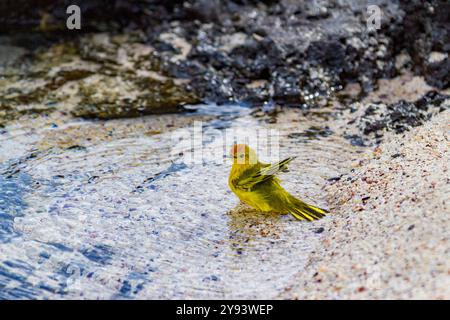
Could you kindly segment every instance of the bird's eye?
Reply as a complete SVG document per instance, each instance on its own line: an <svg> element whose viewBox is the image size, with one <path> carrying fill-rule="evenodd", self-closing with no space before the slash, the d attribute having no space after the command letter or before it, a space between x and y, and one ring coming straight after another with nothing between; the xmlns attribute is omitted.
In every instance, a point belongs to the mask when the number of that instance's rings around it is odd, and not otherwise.
<svg viewBox="0 0 450 320"><path fill-rule="evenodd" d="M241 158L244 158L244 155L242 154L238 156Z"/></svg>

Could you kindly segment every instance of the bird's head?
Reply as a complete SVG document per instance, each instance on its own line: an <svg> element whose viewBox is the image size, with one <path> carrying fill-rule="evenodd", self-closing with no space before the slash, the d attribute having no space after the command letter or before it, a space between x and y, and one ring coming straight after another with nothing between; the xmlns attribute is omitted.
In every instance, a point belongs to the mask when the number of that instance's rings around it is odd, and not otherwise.
<svg viewBox="0 0 450 320"><path fill-rule="evenodd" d="M246 144L234 144L230 150L230 154L232 158L234 163L239 164L256 164L258 161L256 152Z"/></svg>

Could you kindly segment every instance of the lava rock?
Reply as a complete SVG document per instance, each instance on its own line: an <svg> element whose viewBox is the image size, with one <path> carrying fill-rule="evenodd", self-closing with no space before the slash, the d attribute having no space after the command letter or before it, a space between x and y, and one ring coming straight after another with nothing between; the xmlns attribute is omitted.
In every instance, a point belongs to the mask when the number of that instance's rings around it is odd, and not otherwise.
<svg viewBox="0 0 450 320"><path fill-rule="evenodd" d="M413 127L419 126L432 117L432 115L450 108L450 96L441 94L435 91L430 91L420 99L414 102L401 101L386 106L381 103L369 105L365 111L361 118L355 120L364 135L375 137L376 141L380 143L385 131L393 131L398 134L402 133Z"/></svg>
<svg viewBox="0 0 450 320"><path fill-rule="evenodd" d="M201 100L222 103L233 101L249 102L257 106L267 101L304 108L324 105L333 94L348 83L360 83L363 95L374 89L378 79L395 76L399 71L395 66L396 58L402 52L412 57L411 66L416 73L424 75L428 83L439 88L447 88L449 84L449 23L450 5L446 0L408 1L358 1L338 2L330 0L311 2L280 0L253 1L249 0L215 1L198 0L158 1L111 1L105 6L103 1L78 2L65 0L55 1L19 1L22 5L8 1L0 4L0 10L9 14L0 18L0 25L7 26L7 32L15 32L15 39L24 31L34 28L48 37L84 37L83 33L87 31L106 31L110 33L138 33L143 36L141 40L155 49L154 55L159 57L159 72L168 77L190 79L192 92ZM80 4L83 15L83 26L81 32L69 32L64 26L67 15L63 9L69 4ZM382 12L381 29L374 31L367 30L367 8L370 3L379 6ZM85 58L104 62L104 53L94 46L87 46L81 41L76 43ZM435 51L445 58L437 61L430 58ZM173 37L161 37L168 34L182 42L181 47L173 43ZM118 52L119 48L111 47L108 55Z"/></svg>

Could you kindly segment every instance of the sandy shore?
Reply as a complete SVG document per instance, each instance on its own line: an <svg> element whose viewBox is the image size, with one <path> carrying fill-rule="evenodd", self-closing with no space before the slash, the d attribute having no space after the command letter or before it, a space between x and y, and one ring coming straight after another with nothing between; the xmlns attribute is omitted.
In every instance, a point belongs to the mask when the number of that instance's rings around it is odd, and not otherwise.
<svg viewBox="0 0 450 320"><path fill-rule="evenodd" d="M450 196L449 171L449 125L450 111L441 113L424 125L404 134L387 136L386 141L362 157L349 174L327 187L330 205L334 216L326 221L323 239L311 256L305 270L297 276L294 286L287 288L281 297L291 299L450 299L450 241L449 202Z"/></svg>

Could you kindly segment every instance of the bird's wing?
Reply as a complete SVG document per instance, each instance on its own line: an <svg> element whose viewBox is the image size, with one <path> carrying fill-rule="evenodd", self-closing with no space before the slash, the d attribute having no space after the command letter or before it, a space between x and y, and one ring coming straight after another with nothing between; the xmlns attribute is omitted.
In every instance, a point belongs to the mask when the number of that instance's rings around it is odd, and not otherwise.
<svg viewBox="0 0 450 320"><path fill-rule="evenodd" d="M295 159L295 157L290 157L283 160L267 166L261 169L259 173L255 176L269 176L274 175L282 171L287 169L287 164L291 162L291 161Z"/></svg>
<svg viewBox="0 0 450 320"><path fill-rule="evenodd" d="M278 162L271 164L265 164L261 165L258 169L253 172L249 174L243 174L241 178L236 182L236 187L244 189L252 189L255 185L273 178L274 175L282 171L287 169L287 164L292 161L296 157L290 157Z"/></svg>

